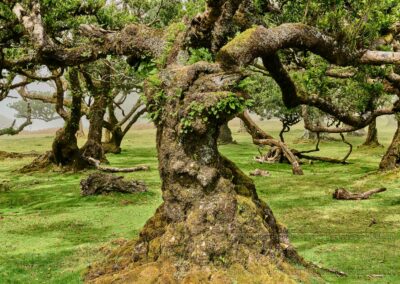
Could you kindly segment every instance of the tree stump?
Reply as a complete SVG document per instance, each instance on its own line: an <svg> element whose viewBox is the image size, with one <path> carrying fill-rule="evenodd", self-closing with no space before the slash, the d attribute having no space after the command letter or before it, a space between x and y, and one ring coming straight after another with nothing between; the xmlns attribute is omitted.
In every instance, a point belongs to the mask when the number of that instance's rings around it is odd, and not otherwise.
<svg viewBox="0 0 400 284"><path fill-rule="evenodd" d="M110 174L95 173L90 175L87 179L83 179L80 184L81 186L81 195L85 196L94 195L104 194L108 194L112 192L130 193L147 192L147 186L142 182L133 180L129 181L123 181L124 177L120 176L117 176Z"/></svg>

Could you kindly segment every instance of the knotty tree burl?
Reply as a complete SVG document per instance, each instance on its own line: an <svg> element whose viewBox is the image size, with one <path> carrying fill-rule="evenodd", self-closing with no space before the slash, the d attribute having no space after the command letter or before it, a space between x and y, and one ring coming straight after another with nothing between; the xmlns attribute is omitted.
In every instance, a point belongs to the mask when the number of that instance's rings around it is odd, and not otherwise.
<svg viewBox="0 0 400 284"><path fill-rule="evenodd" d="M40 4L32 0L28 6L18 3L13 6L14 13L28 35L36 51L18 60L3 57L1 63L4 68L27 64L51 64L57 66L72 66L96 60L111 54L126 55L139 61L150 58L156 62L158 71L147 79L144 88L147 108L157 127L157 146L160 176L162 181L163 202L141 231L138 239L113 252L104 263L93 265L85 277L89 283L240 283L277 281L281 283L293 282L301 276L300 272L289 265L287 261L291 256L300 259L290 245L285 230L277 222L271 210L266 203L258 198L253 181L241 172L235 164L220 154L217 147L219 127L245 108L247 95L237 86L245 77L244 68L259 57L281 89L285 105L292 108L302 104L315 106L332 115L349 125L366 126L380 113L395 112L399 109L397 103L388 109L363 116L348 115L330 101L319 97L299 94L277 52L290 48L312 51L332 63L341 65L400 63L400 53L366 50L362 47L350 47L314 27L298 23L289 23L270 28L263 25L262 16L269 13L276 13L283 7L263 1L235 0L207 1L206 10L187 23L171 24L168 29L161 30L142 25L131 24L119 31L107 31L92 25L80 25L80 33L91 41L67 47L48 36L41 20ZM210 50L216 60L186 64L190 48L205 48Z"/></svg>

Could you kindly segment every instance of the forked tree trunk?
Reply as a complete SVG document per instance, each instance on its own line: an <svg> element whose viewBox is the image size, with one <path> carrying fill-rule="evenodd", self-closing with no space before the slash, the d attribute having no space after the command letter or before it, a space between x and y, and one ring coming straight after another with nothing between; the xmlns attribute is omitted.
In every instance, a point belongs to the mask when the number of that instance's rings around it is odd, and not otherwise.
<svg viewBox="0 0 400 284"><path fill-rule="evenodd" d="M108 103L108 99L107 94L95 95L94 102L90 109L90 123L87 140L81 150L83 157L91 157L97 160L106 161L105 155L102 144L102 139L103 121L106 109Z"/></svg>
<svg viewBox="0 0 400 284"><path fill-rule="evenodd" d="M376 119L374 119L369 126L367 135L366 140L363 144L363 146L376 147L381 145L378 140L378 133Z"/></svg>
<svg viewBox="0 0 400 284"><path fill-rule="evenodd" d="M73 95L72 98L72 104L69 116L64 116L65 122L64 128L58 130L52 145L52 153L55 163L64 167L69 167L75 170L79 170L88 166L88 163L81 158L81 153L78 146L76 133L78 132L82 114L81 113L82 93L79 87L79 80L77 70L72 70L69 75L70 77L70 82ZM64 98L60 98L62 102Z"/></svg>
<svg viewBox="0 0 400 284"><path fill-rule="evenodd" d="M241 274L242 280L251 278L253 283L266 283L278 275L284 283L290 280L284 271L288 264L284 260L284 240L280 238L280 229L271 210L266 203L259 199L253 181L248 177L232 162L219 154L217 144L220 126L232 118L223 111L217 118L208 110L226 95L221 90L230 78L223 78L219 75L203 75L193 83L184 81L189 79L186 74L197 74L194 66L169 69L162 77L164 92L168 97L162 105L162 113L157 121L157 147L162 189L163 202L154 215L144 226L137 241L121 248L119 257L112 257L108 263L93 267L87 277L98 283L107 283L113 281L118 283L147 283L232 283ZM176 116L180 112L185 118L194 101L205 106L205 110L192 123L189 131L182 131L182 117ZM155 101L153 95L159 91L147 93L149 111L160 110L159 101ZM187 91L180 98L175 95L178 89ZM281 270L275 268L277 263L281 263ZM208 85L201 84L208 81Z"/></svg>
<svg viewBox="0 0 400 284"><path fill-rule="evenodd" d="M390 145L382 159L379 166L381 170L391 170L395 169L399 166L400 162L400 121L398 117L397 119L397 129L395 133L392 141Z"/></svg>
<svg viewBox="0 0 400 284"><path fill-rule="evenodd" d="M231 131L228 125L228 123L226 123L222 125L219 130L220 132L218 139L218 143L221 144L232 144L233 142L232 132Z"/></svg>

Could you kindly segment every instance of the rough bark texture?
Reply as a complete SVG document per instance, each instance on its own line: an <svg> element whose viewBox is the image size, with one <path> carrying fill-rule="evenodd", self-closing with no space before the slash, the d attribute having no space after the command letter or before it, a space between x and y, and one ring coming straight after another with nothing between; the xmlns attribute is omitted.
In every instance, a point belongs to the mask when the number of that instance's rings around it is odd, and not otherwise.
<svg viewBox="0 0 400 284"><path fill-rule="evenodd" d="M395 133L392 141L381 161L379 167L382 170L392 170L398 168L400 164L400 122L398 118L397 119L397 129Z"/></svg>
<svg viewBox="0 0 400 284"><path fill-rule="evenodd" d="M378 131L377 126L376 119L374 119L368 128L368 133L366 139L366 140L363 144L363 146L376 147L381 146L381 145L378 140Z"/></svg>
<svg viewBox="0 0 400 284"><path fill-rule="evenodd" d="M102 174L96 173L90 175L87 179L83 179L80 184L81 186L81 195L86 196L92 195L107 194L114 192L129 193L133 193L146 192L148 187L142 182L133 180L129 181L125 181L123 176L115 176L111 174Z"/></svg>
<svg viewBox="0 0 400 284"><path fill-rule="evenodd" d="M102 144L103 122L107 107L112 102L111 87L111 73L110 66L108 65L106 59L95 66L96 71L88 70L84 70L82 74L85 80L86 85L92 96L94 101L90 108L89 119L90 123L87 140L85 144L81 149L82 156L86 158L90 157L102 161L106 161L106 159ZM94 72L91 75L90 71Z"/></svg>
<svg viewBox="0 0 400 284"><path fill-rule="evenodd" d="M87 139L87 141L81 150L83 157L91 157L102 161L106 161L105 155L101 141L102 141L102 137L103 121L107 106L108 102L107 94L104 94L96 96L94 102L90 109L90 124Z"/></svg>
<svg viewBox="0 0 400 284"><path fill-rule="evenodd" d="M228 76L218 72L214 65L200 63L191 66L183 67L172 67L161 72L160 76L161 84L155 88L147 86L148 110L161 109L157 121L157 144L159 167L162 184L163 203L141 231L138 241L121 248L117 255L111 255L106 263L91 268L86 281L93 283L192 283L230 283L248 280L254 282L266 283L279 276L282 282L292 282L284 256L285 250L291 246L280 237L280 228L267 204L258 198L253 181L244 174L230 161L219 154L217 144L220 127L235 115L224 110L216 117L210 109L231 95L227 90L240 79L240 75L232 74ZM194 102L203 105L203 110L199 117L193 118L190 129L185 129L181 119L188 117ZM162 88L166 97L160 102L158 88ZM181 90L181 96L176 96L177 90Z"/></svg>
<svg viewBox="0 0 400 284"><path fill-rule="evenodd" d="M82 92L80 86L78 75L78 71L74 69L69 74L72 93L72 103L70 113L64 110L64 92L62 87L58 85L56 110L65 121L65 127L57 131L55 139L52 145L52 154L55 165L56 164L67 168L70 167L74 170L80 170L88 166L87 162L81 158L81 153L78 146L76 134L79 129L79 125L81 118ZM57 83L61 85L61 82Z"/></svg>
<svg viewBox="0 0 400 284"><path fill-rule="evenodd" d="M218 143L221 144L230 144L234 143L231 130L230 129L227 123L225 124L224 124L220 127L219 132Z"/></svg>

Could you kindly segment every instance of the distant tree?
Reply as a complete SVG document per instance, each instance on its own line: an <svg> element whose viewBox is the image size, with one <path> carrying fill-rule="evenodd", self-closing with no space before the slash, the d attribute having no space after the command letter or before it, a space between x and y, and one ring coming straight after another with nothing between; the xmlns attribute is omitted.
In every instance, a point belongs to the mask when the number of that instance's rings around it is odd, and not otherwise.
<svg viewBox="0 0 400 284"><path fill-rule="evenodd" d="M54 104L42 102L42 101L33 100L29 101L30 106L31 110L31 114L28 113L28 102L23 100L19 100L10 104L8 106L16 111L15 118L27 118L31 115L31 119L36 119L41 120L46 122L50 122L62 118L56 113Z"/></svg>

